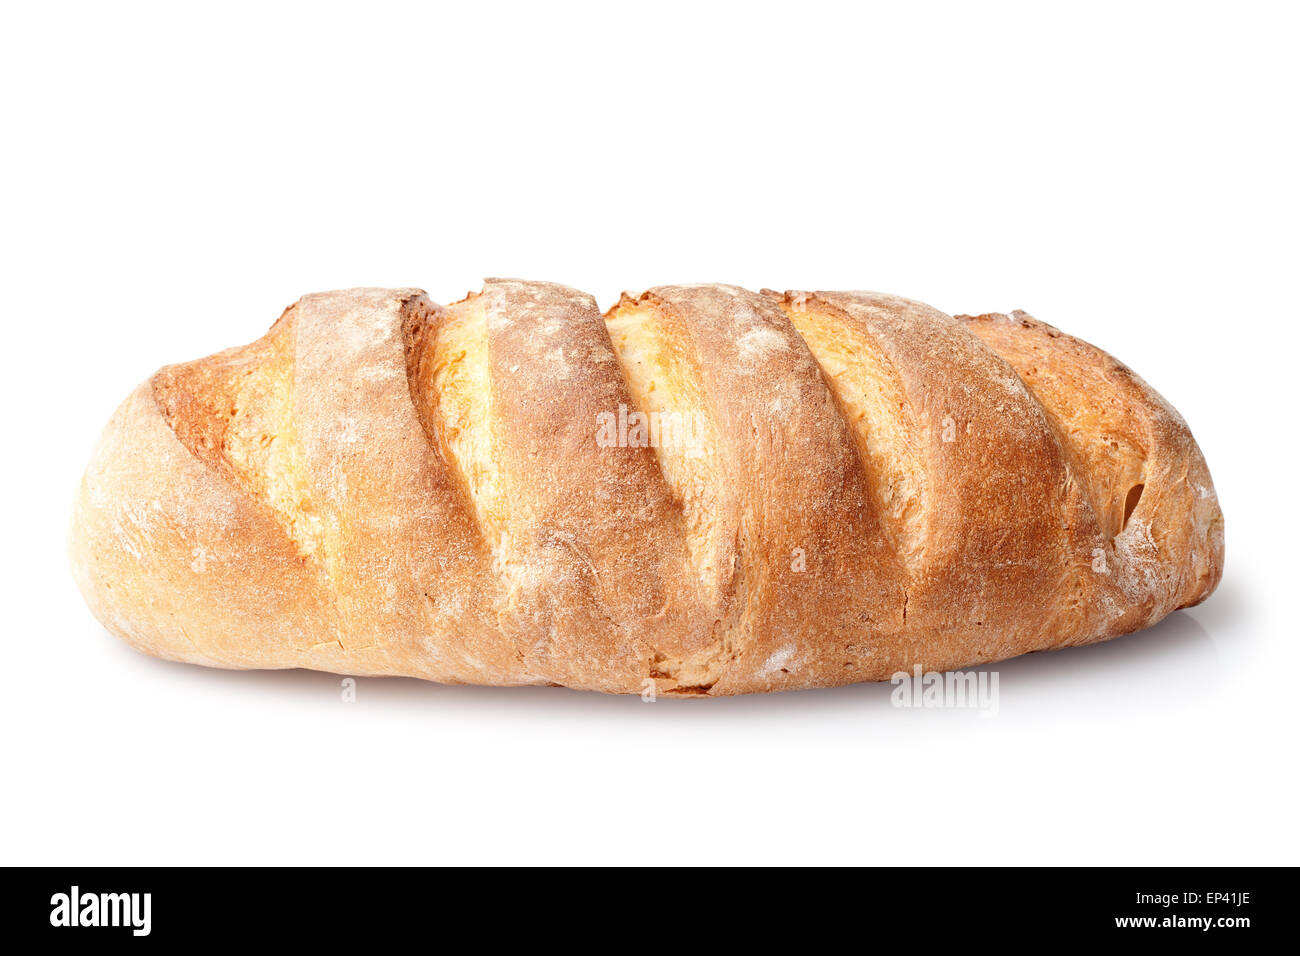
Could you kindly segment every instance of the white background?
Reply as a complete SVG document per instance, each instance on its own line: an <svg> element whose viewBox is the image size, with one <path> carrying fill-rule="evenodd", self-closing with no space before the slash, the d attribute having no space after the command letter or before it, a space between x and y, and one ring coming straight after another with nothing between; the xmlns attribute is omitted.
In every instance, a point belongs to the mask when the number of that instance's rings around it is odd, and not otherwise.
<svg viewBox="0 0 1300 956"><path fill-rule="evenodd" d="M1296 441L1297 99L1296 14L1281 5L936 5L708 4L568 5L221 5L205 15L163 5L5 5L0 31L4 452L5 533L0 848L5 864L457 862L1293 863L1297 860ZM871 288L921 299L949 312L1024 310L1118 354L1185 413L1210 463L1227 520L1227 576L1207 604L1114 643L1001 664L999 714L893 710L887 684L751 698L653 703L552 689L449 688L410 680L362 680L350 706L332 674L218 672L146 659L113 640L88 614L67 570L63 541L74 487L103 422L129 390L158 367L254 339L301 293L359 285L419 286L444 303L475 289L484 274L558 280L590 291L607 307L621 290L671 282L726 281L757 288Z"/></svg>

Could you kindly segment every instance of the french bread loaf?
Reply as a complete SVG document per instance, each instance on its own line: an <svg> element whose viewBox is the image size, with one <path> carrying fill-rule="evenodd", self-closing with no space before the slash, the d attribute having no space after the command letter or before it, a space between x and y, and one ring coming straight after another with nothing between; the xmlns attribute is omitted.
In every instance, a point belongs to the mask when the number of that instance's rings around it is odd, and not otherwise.
<svg viewBox="0 0 1300 956"><path fill-rule="evenodd" d="M952 317L914 301L871 293L757 293L725 285L668 286L623 299L603 316L589 295L552 283L489 279L481 293L444 308L418 290L360 289L304 296L256 343L160 371L131 394L109 422L81 483L71 528L71 563L90 609L110 631L148 655L226 668L296 668L496 685L554 684L621 694L729 695L887 679L897 671L954 669L1130 633L1207 597L1223 572L1223 520L1205 461L1181 416L1134 373L1104 352L1021 313Z"/></svg>

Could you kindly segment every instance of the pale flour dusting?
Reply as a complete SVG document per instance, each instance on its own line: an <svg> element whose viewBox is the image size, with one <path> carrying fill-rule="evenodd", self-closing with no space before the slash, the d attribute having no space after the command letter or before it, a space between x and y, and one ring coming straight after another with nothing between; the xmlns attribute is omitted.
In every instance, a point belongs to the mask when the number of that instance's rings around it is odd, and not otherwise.
<svg viewBox="0 0 1300 956"><path fill-rule="evenodd" d="M796 649L795 645L788 645L775 652L763 663L758 672L758 676L765 677L781 670L794 656Z"/></svg>
<svg viewBox="0 0 1300 956"><path fill-rule="evenodd" d="M739 358L751 361L764 358L773 352L789 348L789 343L781 333L767 325L754 325L735 341Z"/></svg>

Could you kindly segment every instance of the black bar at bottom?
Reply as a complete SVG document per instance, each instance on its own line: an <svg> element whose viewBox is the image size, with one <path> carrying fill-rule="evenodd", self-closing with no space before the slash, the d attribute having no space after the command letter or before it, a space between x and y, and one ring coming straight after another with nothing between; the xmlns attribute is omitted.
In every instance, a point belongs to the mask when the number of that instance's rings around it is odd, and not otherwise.
<svg viewBox="0 0 1300 956"><path fill-rule="evenodd" d="M422 937L432 944L449 930L470 930L492 942L553 936L556 942L659 946L754 942L770 945L790 932L810 943L843 932L867 945L943 940L1167 939L1180 945L1197 939L1231 945L1262 929L1284 931L1292 869L1187 868L1155 869L902 869L719 872L711 869L632 868L597 872L575 868L547 874L526 870L211 868L36 868L8 870L9 893L3 894L6 927L93 942L115 936L145 946L148 940L234 942L284 936L297 944L369 943Z"/></svg>

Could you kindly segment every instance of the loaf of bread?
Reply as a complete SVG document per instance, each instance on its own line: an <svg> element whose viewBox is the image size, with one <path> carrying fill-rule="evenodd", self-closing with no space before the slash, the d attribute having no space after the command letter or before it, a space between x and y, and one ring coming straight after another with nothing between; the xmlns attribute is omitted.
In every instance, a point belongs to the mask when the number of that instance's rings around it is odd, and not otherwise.
<svg viewBox="0 0 1300 956"><path fill-rule="evenodd" d="M295 668L495 685L553 684L616 693L728 695L888 679L898 671L954 669L1123 635L1206 598L1223 572L1223 520L1205 461L1181 416L1139 377L1106 353L1021 313L952 317L917 302L873 293L755 292L724 285L667 286L623 299L603 316L591 296L553 283L489 279L481 293L444 308L418 290L359 289L306 296L287 310L260 341L163 370L135 390L110 420L81 484L70 533L74 572L91 610L110 631L149 655L225 668Z"/></svg>

